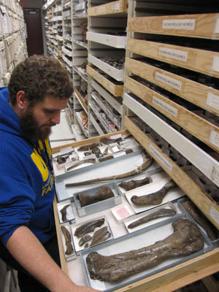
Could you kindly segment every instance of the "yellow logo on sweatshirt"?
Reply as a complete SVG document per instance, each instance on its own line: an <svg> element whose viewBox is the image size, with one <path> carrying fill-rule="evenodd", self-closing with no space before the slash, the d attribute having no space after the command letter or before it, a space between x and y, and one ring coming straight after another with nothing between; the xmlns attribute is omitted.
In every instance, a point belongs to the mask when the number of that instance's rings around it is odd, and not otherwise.
<svg viewBox="0 0 219 292"><path fill-rule="evenodd" d="M40 172L44 183L45 182L46 182L49 176L49 171L44 161L41 156L37 153L38 152L34 150L34 151L31 155L31 157L34 163Z"/></svg>

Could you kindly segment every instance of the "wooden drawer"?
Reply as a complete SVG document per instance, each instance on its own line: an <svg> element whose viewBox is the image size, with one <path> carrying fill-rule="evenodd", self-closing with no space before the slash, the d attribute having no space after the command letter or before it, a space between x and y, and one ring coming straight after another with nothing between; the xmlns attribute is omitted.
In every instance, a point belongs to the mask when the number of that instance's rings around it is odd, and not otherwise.
<svg viewBox="0 0 219 292"><path fill-rule="evenodd" d="M114 1L106 4L98 5L100 6L89 7L88 10L88 16L96 16L105 15L116 14L120 14L127 13L128 1L129 0L117 0L119 1Z"/></svg>
<svg viewBox="0 0 219 292"><path fill-rule="evenodd" d="M211 76L219 78L219 53L217 52L198 49L161 43L157 42L148 41L133 39L128 39L127 47L130 52L161 61L179 66L188 69L205 74Z"/></svg>
<svg viewBox="0 0 219 292"><path fill-rule="evenodd" d="M88 64L87 66L87 73L94 79L110 92L112 95L117 96L122 96L123 94L123 85L118 85L115 83L114 83L108 79L96 70L90 66Z"/></svg>
<svg viewBox="0 0 219 292"><path fill-rule="evenodd" d="M209 198L191 178L171 159L164 153L162 151L154 142L127 117L125 117L124 122L124 126L146 150L164 170L176 183L198 207L215 226L219 229L219 221L215 218L214 214L219 214L219 207L216 202Z"/></svg>
<svg viewBox="0 0 219 292"><path fill-rule="evenodd" d="M128 77L125 85L127 90L132 92L139 97L145 102L163 114L190 133L213 149L219 152L219 145L218 141L219 137L219 127L218 127L199 116L191 112L182 106L170 100L163 95L153 90L129 77Z"/></svg>
<svg viewBox="0 0 219 292"><path fill-rule="evenodd" d="M180 15L162 16L142 17L138 17L130 18L128 25L128 30L131 32L136 32L165 35L183 36L212 39L219 39L219 13L209 13L207 14L196 14Z"/></svg>
<svg viewBox="0 0 219 292"><path fill-rule="evenodd" d="M219 91L213 88L186 78L182 77L181 76L156 67L133 59L127 58L126 61L126 68L128 72L141 77L165 89L198 106L214 114L219 115Z"/></svg>

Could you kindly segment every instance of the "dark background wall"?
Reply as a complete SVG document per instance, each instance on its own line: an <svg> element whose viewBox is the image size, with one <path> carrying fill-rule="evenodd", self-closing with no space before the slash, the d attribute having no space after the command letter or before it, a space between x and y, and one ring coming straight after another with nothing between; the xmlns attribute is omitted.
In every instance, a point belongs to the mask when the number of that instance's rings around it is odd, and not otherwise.
<svg viewBox="0 0 219 292"><path fill-rule="evenodd" d="M43 37L42 12L41 9L44 1L42 0L21 0L20 3L23 8L25 21L27 30L27 47L28 55L30 56L34 54L44 54Z"/></svg>

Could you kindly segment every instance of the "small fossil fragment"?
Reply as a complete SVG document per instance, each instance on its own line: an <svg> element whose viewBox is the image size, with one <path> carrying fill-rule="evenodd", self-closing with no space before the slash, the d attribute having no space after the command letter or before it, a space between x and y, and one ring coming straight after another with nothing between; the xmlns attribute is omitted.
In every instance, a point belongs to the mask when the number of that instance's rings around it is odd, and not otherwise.
<svg viewBox="0 0 219 292"><path fill-rule="evenodd" d="M67 255L71 255L73 252L73 248L71 240L71 235L67 228L65 226L61 226L61 230L63 234L65 239L66 249L65 254Z"/></svg>
<svg viewBox="0 0 219 292"><path fill-rule="evenodd" d="M148 195L138 196L132 196L131 199L134 205L139 206L145 206L156 205L161 204L164 198L168 192L172 189L176 187L175 183L173 181L169 181L168 183L163 186L160 190L154 193Z"/></svg>
<svg viewBox="0 0 219 292"><path fill-rule="evenodd" d="M113 197L114 195L111 189L107 186L102 186L104 187L100 187L96 193L94 194L91 192L83 192L78 195L78 198L82 207L88 205Z"/></svg>
<svg viewBox="0 0 219 292"><path fill-rule="evenodd" d="M151 183L152 181L151 177L145 177L145 178L137 180L131 180L126 182L122 182L118 185L127 191L129 191L130 190L144 185L147 184Z"/></svg>
<svg viewBox="0 0 219 292"><path fill-rule="evenodd" d="M82 246L83 245L92 239L92 236L88 234L86 234L82 237L81 238L79 241L79 246Z"/></svg>
<svg viewBox="0 0 219 292"><path fill-rule="evenodd" d="M90 246L93 246L102 242L108 239L111 235L111 234L108 230L107 226L105 226L101 228L94 232Z"/></svg>
<svg viewBox="0 0 219 292"><path fill-rule="evenodd" d="M160 218L167 217L171 217L175 215L176 213L176 211L172 209L167 209L163 208L161 209L156 211L137 220L129 224L128 227L129 228L131 229L143 224L144 224L150 221Z"/></svg>
<svg viewBox="0 0 219 292"><path fill-rule="evenodd" d="M74 235L80 238L81 237L88 233L93 232L95 228L99 227L103 225L105 221L105 218L101 218L101 219L94 220L86 223L82 225L77 228L76 229Z"/></svg>
<svg viewBox="0 0 219 292"><path fill-rule="evenodd" d="M86 261L89 273L91 278L112 283L114 283L125 279L129 277L158 265L164 261L174 258L179 257L187 256L202 249L204 246L204 239L198 227L192 222L187 219L180 218L172 224L173 228L173 233L164 239L156 242L153 244L139 249L112 255L104 256L96 252L92 252L87 256Z"/></svg>
<svg viewBox="0 0 219 292"><path fill-rule="evenodd" d="M64 206L60 211L63 223L64 222L68 221L67 220L67 208L71 205L69 204L68 204Z"/></svg>

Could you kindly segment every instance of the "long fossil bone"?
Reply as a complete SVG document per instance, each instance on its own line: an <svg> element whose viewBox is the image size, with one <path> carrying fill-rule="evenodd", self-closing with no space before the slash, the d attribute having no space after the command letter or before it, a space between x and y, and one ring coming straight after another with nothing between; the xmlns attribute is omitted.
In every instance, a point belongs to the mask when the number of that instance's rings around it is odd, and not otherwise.
<svg viewBox="0 0 219 292"><path fill-rule="evenodd" d="M95 184L101 182L116 180L125 178L133 176L141 173L151 166L153 162L153 159L148 157L146 158L144 158L144 160L142 164L135 169L131 171L116 175L105 177L92 179L84 181L82 181L71 183L66 183L65 186L66 188L71 187L90 184Z"/></svg>
<svg viewBox="0 0 219 292"><path fill-rule="evenodd" d="M117 282L127 278L130 276L146 270L159 264L168 259L189 255L204 248L204 239L198 227L193 223L187 219L180 218L172 224L174 232L164 240L158 241L151 245L140 249L109 256L104 256L96 252L92 252L87 256L86 261L91 278L109 282Z"/></svg>
<svg viewBox="0 0 219 292"><path fill-rule="evenodd" d="M129 228L131 229L143 224L144 224L150 221L160 218L167 217L171 217L175 215L176 213L176 211L172 209L167 209L163 208L161 209L156 211L148 215L144 216L137 220L136 220L128 225L128 229Z"/></svg>

